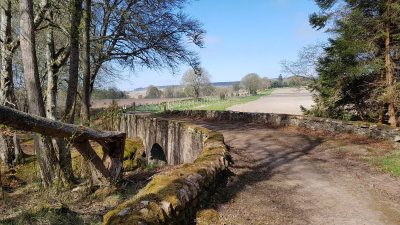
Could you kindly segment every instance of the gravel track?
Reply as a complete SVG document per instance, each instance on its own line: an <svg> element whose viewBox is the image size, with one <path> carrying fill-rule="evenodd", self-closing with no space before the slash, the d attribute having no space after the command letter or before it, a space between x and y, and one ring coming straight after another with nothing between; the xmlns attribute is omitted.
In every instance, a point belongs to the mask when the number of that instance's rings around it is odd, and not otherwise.
<svg viewBox="0 0 400 225"><path fill-rule="evenodd" d="M219 189L207 207L216 210L220 218L222 224L338 224L358 225L400 224L400 179L370 168L361 158L373 155L382 155L394 150L392 145L382 142L357 136L347 135L337 137L332 134L321 133L295 128L272 128L253 124L213 121L194 120L182 118L177 118L223 133L226 142L230 147L234 163L231 170L234 175L230 178L226 186Z"/></svg>
<svg viewBox="0 0 400 225"><path fill-rule="evenodd" d="M312 94L304 88L281 88L275 90L272 94L262 97L257 100L250 102L229 107L228 110L246 112L274 113L289 114L301 115L302 113L300 107L301 105L309 109L314 103L312 98Z"/></svg>

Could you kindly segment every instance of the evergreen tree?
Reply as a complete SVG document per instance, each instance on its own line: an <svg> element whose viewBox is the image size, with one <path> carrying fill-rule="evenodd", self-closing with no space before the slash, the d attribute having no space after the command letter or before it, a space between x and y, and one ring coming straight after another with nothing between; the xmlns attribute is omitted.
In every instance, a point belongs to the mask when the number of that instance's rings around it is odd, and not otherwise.
<svg viewBox="0 0 400 225"><path fill-rule="evenodd" d="M315 0L321 9L321 14L314 14L310 16L310 22L316 29L323 29L329 22L333 22L327 31L333 34L333 38L329 39L329 46L325 48L325 54L319 61L317 68L319 76L310 87L317 93L316 99L317 103L313 113L320 116L327 116L337 118L342 118L347 115L355 115L357 119L378 122L387 122L392 125L396 126L396 114L398 101L397 86L396 81L399 73L394 69L398 61L398 48L397 44L399 36L397 28L399 24L399 12L400 6L399 1L384 0L376 1L346 0L344 5L339 8L334 4L338 1L326 0Z"/></svg>

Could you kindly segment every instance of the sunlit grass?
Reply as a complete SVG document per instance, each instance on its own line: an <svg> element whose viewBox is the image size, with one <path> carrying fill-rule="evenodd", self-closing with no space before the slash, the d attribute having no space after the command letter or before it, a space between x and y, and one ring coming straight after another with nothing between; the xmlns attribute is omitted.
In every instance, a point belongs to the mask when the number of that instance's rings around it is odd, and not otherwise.
<svg viewBox="0 0 400 225"><path fill-rule="evenodd" d="M391 153L383 157L375 158L366 158L365 160L368 162L373 166L381 169L382 170L390 173L394 176L399 176L400 174L400 151L397 151L399 152Z"/></svg>
<svg viewBox="0 0 400 225"><path fill-rule="evenodd" d="M207 97L199 99L192 99L167 103L166 107L167 109L172 110L215 110L219 111L226 110L230 107L234 105L241 104L256 100L264 96L270 95L274 89L270 89L265 91L258 95L252 96L235 96L227 97L223 99L216 97ZM145 106L141 106L136 108L137 111L143 111L162 112L164 108L164 105L149 105Z"/></svg>

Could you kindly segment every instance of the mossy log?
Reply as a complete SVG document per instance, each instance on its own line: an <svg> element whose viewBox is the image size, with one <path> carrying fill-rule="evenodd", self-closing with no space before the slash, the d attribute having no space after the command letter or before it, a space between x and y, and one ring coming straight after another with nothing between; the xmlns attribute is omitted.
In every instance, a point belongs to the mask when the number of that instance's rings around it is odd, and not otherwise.
<svg viewBox="0 0 400 225"><path fill-rule="evenodd" d="M70 142L74 145L82 156L89 161L94 182L94 184L102 186L107 185L117 180L122 172L122 168L126 134L122 132L99 131L91 128L60 122L37 116L32 115L13 109L4 106L0 106L0 123L15 129L20 130L38 133L43 135L62 138L68 138ZM103 148L103 159L100 158L89 144L89 139L98 142Z"/></svg>

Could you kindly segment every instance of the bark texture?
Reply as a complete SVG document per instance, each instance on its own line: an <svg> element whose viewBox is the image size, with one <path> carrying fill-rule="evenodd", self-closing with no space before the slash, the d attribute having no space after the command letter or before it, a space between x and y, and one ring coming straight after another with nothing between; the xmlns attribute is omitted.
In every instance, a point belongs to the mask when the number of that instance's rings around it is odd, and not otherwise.
<svg viewBox="0 0 400 225"><path fill-rule="evenodd" d="M70 18L71 22L70 33L70 61L69 76L66 102L65 109L64 121L70 123L74 123L74 118L76 110L76 101L78 88L79 68L79 37L80 29L79 29L82 13L82 0L70 0L71 12ZM72 176L72 162L71 157L70 146L67 142L63 141L59 141L58 145L60 164L62 168L68 176Z"/></svg>
<svg viewBox="0 0 400 225"><path fill-rule="evenodd" d="M23 153L19 143L18 137L17 137L16 133L12 133L10 134L4 134L0 135L0 158L5 166L9 167L10 168L18 164L22 158L23 157Z"/></svg>
<svg viewBox="0 0 400 225"><path fill-rule="evenodd" d="M89 120L90 114L90 79L91 75L90 70L90 34L91 12L91 0L84 0L84 30L82 38L83 46L82 57L83 79L83 89L82 93L81 114L81 125L87 125Z"/></svg>
<svg viewBox="0 0 400 225"><path fill-rule="evenodd" d="M79 62L79 35L80 31L79 29L82 13L82 0L70 0L71 8L71 17L70 40L70 47L71 51L70 56L70 62L69 77L66 103L65 112L65 121L69 123L74 123L74 118L75 108L74 106L76 102L78 82Z"/></svg>
<svg viewBox="0 0 400 225"><path fill-rule="evenodd" d="M393 96L394 95L393 90L394 90L393 85L393 70L391 54L391 39L390 41L391 33L391 22L389 17L385 22L385 31L386 35L385 42L385 63L386 75L387 91L389 92L388 109L389 123L392 127L397 125L396 115ZM390 15L390 8L391 0L387 0L387 15Z"/></svg>
<svg viewBox="0 0 400 225"><path fill-rule="evenodd" d="M1 60L0 92L0 105L3 105L14 108L17 108L15 95L14 92L14 87L12 65L13 53L12 32L11 21L12 17L11 10L11 0L5 0L0 3L0 37L2 41L0 50ZM16 134L11 132L5 133L0 133L0 157L4 165L10 168L18 164L21 159L23 155L21 148L19 146L19 142L18 138Z"/></svg>
<svg viewBox="0 0 400 225"><path fill-rule="evenodd" d="M43 117L46 115L44 105L37 64L36 51L33 14L33 4L32 0L20 0L20 43L22 56L24 77L25 86L27 91L28 102L28 106L30 114ZM51 138L35 136L34 138L35 142L35 151L39 164L42 181L46 187L51 186L57 178L63 178L63 174L61 174L57 158L52 145ZM10 114L3 114L7 116L10 121Z"/></svg>

